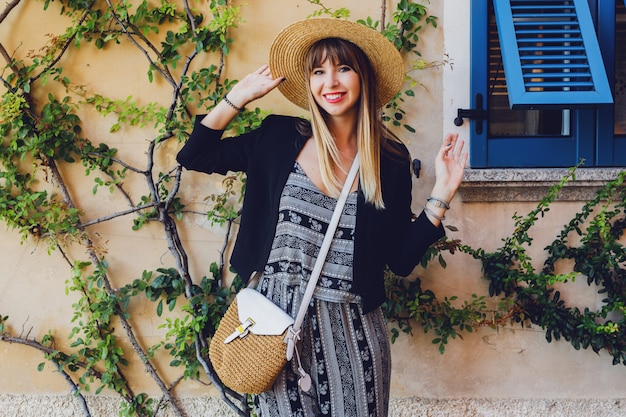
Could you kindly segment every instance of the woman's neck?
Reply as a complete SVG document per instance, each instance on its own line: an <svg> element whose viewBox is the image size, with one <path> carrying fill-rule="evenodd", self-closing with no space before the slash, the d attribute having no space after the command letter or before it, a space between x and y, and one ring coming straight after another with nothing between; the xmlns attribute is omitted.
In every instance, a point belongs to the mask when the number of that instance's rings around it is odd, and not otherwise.
<svg viewBox="0 0 626 417"><path fill-rule="evenodd" d="M352 159L356 154L358 148L356 123L352 121L341 121L343 122L333 121L335 122L328 125L338 150L342 156L342 158L347 158Z"/></svg>

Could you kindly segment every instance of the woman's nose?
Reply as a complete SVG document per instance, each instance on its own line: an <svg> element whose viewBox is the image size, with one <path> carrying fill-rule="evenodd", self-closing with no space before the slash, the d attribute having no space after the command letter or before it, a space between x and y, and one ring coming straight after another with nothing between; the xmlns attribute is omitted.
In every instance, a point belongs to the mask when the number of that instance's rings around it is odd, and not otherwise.
<svg viewBox="0 0 626 417"><path fill-rule="evenodd" d="M338 84L338 80L335 73L330 71L327 74L326 78L325 83L327 87L334 87Z"/></svg>

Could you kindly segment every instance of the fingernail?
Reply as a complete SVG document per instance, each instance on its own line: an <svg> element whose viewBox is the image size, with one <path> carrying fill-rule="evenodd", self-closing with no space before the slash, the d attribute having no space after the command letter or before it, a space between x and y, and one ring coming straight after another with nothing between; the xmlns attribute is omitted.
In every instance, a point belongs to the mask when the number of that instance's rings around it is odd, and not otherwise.
<svg viewBox="0 0 626 417"><path fill-rule="evenodd" d="M286 77L283 77L281 81L281 82L285 82L286 81Z"/></svg>

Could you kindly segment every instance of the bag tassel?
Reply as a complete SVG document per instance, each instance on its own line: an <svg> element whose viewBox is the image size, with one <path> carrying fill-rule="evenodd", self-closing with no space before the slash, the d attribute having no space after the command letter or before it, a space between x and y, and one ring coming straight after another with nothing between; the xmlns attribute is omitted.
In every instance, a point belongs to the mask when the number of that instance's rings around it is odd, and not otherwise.
<svg viewBox="0 0 626 417"><path fill-rule="evenodd" d="M297 341L300 340L300 329L296 330L291 326L288 330L287 336L285 337L287 346L286 356L288 361L292 360L294 353L295 353L296 358L298 366L298 371L300 375L298 382L300 389L306 392L310 391L311 385L311 378L309 374L305 371L302 365L299 352L296 345Z"/></svg>

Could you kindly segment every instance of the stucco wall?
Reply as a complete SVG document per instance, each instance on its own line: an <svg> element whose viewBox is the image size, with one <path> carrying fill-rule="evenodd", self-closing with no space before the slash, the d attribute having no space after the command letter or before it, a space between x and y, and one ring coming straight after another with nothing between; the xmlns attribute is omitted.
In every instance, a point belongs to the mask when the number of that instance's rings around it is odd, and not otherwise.
<svg viewBox="0 0 626 417"><path fill-rule="evenodd" d="M413 337L402 335L393 346L392 416L620 416L626 414L626 368L612 365L609 355L575 350L565 341L547 343L540 328L512 326L497 330L485 329L451 342L442 356L431 342L433 336L415 328ZM453 64L412 74L420 81L416 89L417 100L406 103L411 125L418 131L415 135L398 132L407 143L414 157L422 160L422 176L414 181L414 210L419 210L433 182L432 160L444 132L455 130L467 137L467 124L459 128L452 124L458 107L469 107L469 0L446 0L427 3L430 12L440 18L440 28L421 33L422 55L428 60L450 59ZM46 247L30 241L20 246L18 233L0 228L0 314L10 315L12 331L40 339L51 328L64 348L69 343L62 338L70 328L72 296L65 295L65 280L70 276L67 265L57 252L47 253ZM36 370L42 355L26 347L0 343L0 416L78 416L81 412L62 377L48 365L42 373ZM315 8L304 0L280 1L240 1L245 22L233 35L245 41L238 42L227 60L228 77L238 79L265 63L271 39L285 24L308 16ZM168 265L162 237L155 228L131 232L131 219L120 219L91 228L97 243L107 247L107 255L116 286L136 278L143 270ZM105 54L84 52L78 61L64 66L72 81L86 84L88 89L122 99L131 94L167 103L170 98L166 87L146 80L144 66L139 71L131 59ZM446 221L459 229L448 234L473 246L495 249L513 228L512 215L532 210L534 203L472 203L456 199ZM42 2L23 1L0 29L0 39L9 51L27 51L44 43L46 34L62 30L66 22L52 13L41 13ZM448 267L443 269L433 263L426 271L418 269L424 287L432 289L439 296L456 295L469 298L473 293L486 294L486 283L480 280L480 265L467 256L447 257ZM222 231L196 218L181 222L195 277L205 276L222 242ZM184 382L178 390L190 415L228 415L227 409L208 386L195 382ZM583 203L562 201L537 227L533 255L540 260L542 249ZM113 137L112 143L125 157L141 163L146 140L155 134L148 128L134 128ZM164 333L150 310L140 305L132 307L132 322L141 329L142 338L148 345L161 339ZM207 208L198 192L219 187L219 179L185 173L182 195L194 201L193 210ZM94 196L83 196L81 203L92 219L124 205L105 192ZM326 7L348 7L354 19L380 15L380 0L327 1ZM597 305L601 300L580 281L562 290L577 305ZM118 398L87 396L98 417L117 416ZM272 109L274 113L300 114L299 110L286 103L277 91L259 101L258 106ZM84 114L86 135L100 136L113 122L93 114ZM143 390L157 396L158 392L139 363L133 363L128 371ZM92 179L84 178L83 169L66 167L65 175L78 183L75 189L91 189ZM168 143L158 164L171 165L178 144ZM178 374L163 364L162 373L173 380Z"/></svg>

